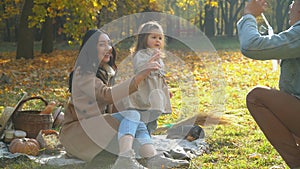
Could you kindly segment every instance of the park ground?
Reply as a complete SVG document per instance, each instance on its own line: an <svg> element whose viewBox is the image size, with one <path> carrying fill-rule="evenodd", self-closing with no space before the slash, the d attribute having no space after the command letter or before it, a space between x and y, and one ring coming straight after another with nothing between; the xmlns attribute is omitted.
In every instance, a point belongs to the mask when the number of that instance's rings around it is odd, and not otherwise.
<svg viewBox="0 0 300 169"><path fill-rule="evenodd" d="M213 124L206 126L201 122L198 123L205 128L210 128L212 132L207 134L206 140L210 147L210 151L192 160L190 168L195 169L201 168L206 169L216 168L233 169L263 169L276 168L283 169L287 167L281 158L268 142L250 115L245 104L245 98L249 90L257 85L267 86L271 87L278 88L278 84L279 70L273 72L271 61L258 61L246 58L240 53L238 41L236 37L232 38L218 38L210 39L215 48L218 56L218 64L213 60L204 60L200 57L196 57L194 53L181 48L180 44L170 44L169 48L174 53L184 62L188 70L176 67L176 64L171 66L172 70L183 70L181 71L173 71L168 77L168 83L173 94L172 100L172 104L174 111L173 115L163 117L159 121L160 126L174 122L182 116L180 111L184 105L189 103L183 99L184 93L178 81L185 78L187 73L192 73L193 77L193 88L197 90L198 102L196 113L199 114L209 112L215 105L211 102L213 95L210 93L219 89L223 91L220 97L224 101L219 109L223 111L218 115L219 123ZM76 47L70 47L65 44L59 44L53 53L45 55L38 53L39 43L36 44L37 51L33 60L15 60L15 44L7 43L1 43L0 48L0 75L8 77L1 81L0 92L0 114L6 106L13 106L17 101L23 91L25 91L31 95L39 95L48 100L55 100L64 104L69 96L67 89L68 74L73 67L76 57L78 51ZM54 168L50 166L44 166L22 158L21 159L7 160L0 159L0 168ZM223 85L216 87L211 83L213 74L213 71L209 71L207 65L216 70ZM119 49L119 56L127 56L128 52L123 47ZM37 104L30 104L26 107L33 109L39 109ZM82 166L69 166L63 168L87 168L87 165ZM187 107L186 112L190 112L195 106ZM188 92L192 92L192 89L184 89ZM117 63L121 63L121 58ZM192 115L187 113L185 116Z"/></svg>

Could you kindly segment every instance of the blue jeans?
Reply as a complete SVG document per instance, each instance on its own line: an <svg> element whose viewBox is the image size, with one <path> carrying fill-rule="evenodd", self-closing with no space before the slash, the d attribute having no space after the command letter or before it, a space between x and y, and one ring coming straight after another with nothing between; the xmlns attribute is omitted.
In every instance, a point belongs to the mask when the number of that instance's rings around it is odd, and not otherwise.
<svg viewBox="0 0 300 169"><path fill-rule="evenodd" d="M118 139L125 135L131 135L142 145L147 144L151 144L153 143L151 139L150 135L145 124L144 123L140 121L140 115L138 111L134 110L127 110L125 111L120 112L116 113L113 113L112 116L117 119L120 123L118 133Z"/></svg>

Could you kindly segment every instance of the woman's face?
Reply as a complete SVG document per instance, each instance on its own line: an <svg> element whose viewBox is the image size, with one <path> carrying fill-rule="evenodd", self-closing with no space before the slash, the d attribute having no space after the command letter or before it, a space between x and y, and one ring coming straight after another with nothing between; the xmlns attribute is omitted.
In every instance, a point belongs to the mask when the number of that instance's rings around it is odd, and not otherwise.
<svg viewBox="0 0 300 169"><path fill-rule="evenodd" d="M157 29L155 30L154 30L148 35L147 42L147 47L150 48L161 49L163 45L163 36L161 31Z"/></svg>
<svg viewBox="0 0 300 169"><path fill-rule="evenodd" d="M98 57L102 64L103 63L107 63L109 62L112 55L112 46L110 38L109 39L108 35L103 33L103 34L100 35L98 41L97 45Z"/></svg>
<svg viewBox="0 0 300 169"><path fill-rule="evenodd" d="M289 19L289 24L292 25L296 23L296 22L300 20L300 1L298 0L297 1L293 1L291 5L290 4Z"/></svg>

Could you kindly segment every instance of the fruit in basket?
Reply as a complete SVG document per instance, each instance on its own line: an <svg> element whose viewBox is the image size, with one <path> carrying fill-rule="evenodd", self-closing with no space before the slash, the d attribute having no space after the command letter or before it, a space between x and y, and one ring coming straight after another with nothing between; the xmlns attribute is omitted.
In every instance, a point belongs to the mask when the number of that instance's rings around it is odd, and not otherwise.
<svg viewBox="0 0 300 169"><path fill-rule="evenodd" d="M44 110L39 113L42 114L51 114L54 109L56 105L56 102L55 101L51 101L45 108Z"/></svg>
<svg viewBox="0 0 300 169"><path fill-rule="evenodd" d="M61 144L58 137L58 132L54 130L49 129L47 130L41 130L38 135L36 139L37 139L43 149L47 150L48 152L52 152L59 151L62 145Z"/></svg>
<svg viewBox="0 0 300 169"><path fill-rule="evenodd" d="M36 139L30 138L15 138L17 139L13 139L9 146L9 151L12 153L21 153L29 155L37 156L39 154L40 146L40 145Z"/></svg>

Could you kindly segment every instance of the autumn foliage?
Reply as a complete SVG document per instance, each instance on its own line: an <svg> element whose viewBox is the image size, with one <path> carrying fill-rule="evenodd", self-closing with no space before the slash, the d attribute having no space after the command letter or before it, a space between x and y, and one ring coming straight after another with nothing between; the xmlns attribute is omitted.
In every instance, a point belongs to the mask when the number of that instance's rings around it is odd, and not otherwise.
<svg viewBox="0 0 300 169"><path fill-rule="evenodd" d="M247 90L256 85L263 85L273 87L277 87L278 72L272 72L270 62L266 61L256 61L243 57L240 52L236 51L229 52L223 51L218 52L220 64L212 60L204 60L202 56L198 56L191 52L177 51L172 51L178 58L174 62L166 60L166 64L168 67L167 82L173 95L172 99L173 113L171 117L167 116L162 117L161 123L171 123L180 118L186 118L201 112L209 112L215 109L214 101L215 97L212 93L219 90L223 92L219 97L222 97L220 110L236 109L243 105L245 96L240 90ZM6 53L2 53L0 57L0 79L1 83L0 92L1 96L0 101L0 105L1 109L7 106L14 106L24 90L32 96L41 96L48 100L54 100L61 104L65 104L70 94L68 91L68 75L75 63L78 52L75 50L60 50L47 55L38 53L34 59L27 60L23 59L17 60L13 57L15 52ZM128 72L130 69L130 62L124 62L129 51L120 49L119 52L118 66L119 64L118 81L122 81L132 75ZM212 71L207 69L214 69L218 74L218 80L224 82L223 86L214 86L216 80ZM265 81L265 79L273 79L273 81ZM259 74L250 72L265 72ZM211 65L210 68L206 65Z"/></svg>
<svg viewBox="0 0 300 169"><path fill-rule="evenodd" d="M171 100L173 108L173 115L162 116L159 121L159 126L165 126L182 118L188 118L197 113L201 117L211 117L212 114L223 119L228 119L227 123L220 122L221 125L213 129L213 133L207 132L207 140L211 148L211 154L204 155L195 160L194 166L201 166L204 168L213 168L232 167L238 164L245 167L256 168L283 164L275 150L271 147L251 118L246 108L245 99L247 92L256 85L260 85L278 88L279 70L272 72L272 65L271 61L258 61L246 58L238 50L228 51L224 50L218 51L218 57L221 64L217 64L211 60L205 60L191 52L175 50L173 53L178 56L184 64L169 64L170 62L166 61L170 71L167 75L167 82L173 95ZM73 50L64 50L60 51L56 51L48 55L37 54L35 58L30 60L17 60L14 58L15 52L4 53L0 53L0 96L0 113L7 106L14 106L19 98L22 91L26 91L30 96L37 95L43 96L47 100L54 100L60 103L65 103L70 95L68 91L67 81L69 72L73 67L78 52ZM128 51L124 50L119 50L119 57L118 61L119 69L118 75L120 81L131 73L124 72L124 66L128 71L129 62L125 62ZM220 78L225 84L219 88L214 86L212 72L208 70L207 65L219 72ZM212 93L219 90L223 91L223 96L218 99L223 100L223 105L212 104ZM197 121L202 124L208 124L207 120L201 119ZM223 112L212 112L217 106ZM183 86L179 81L188 80ZM28 106L36 106L36 103Z"/></svg>

